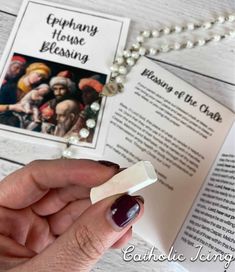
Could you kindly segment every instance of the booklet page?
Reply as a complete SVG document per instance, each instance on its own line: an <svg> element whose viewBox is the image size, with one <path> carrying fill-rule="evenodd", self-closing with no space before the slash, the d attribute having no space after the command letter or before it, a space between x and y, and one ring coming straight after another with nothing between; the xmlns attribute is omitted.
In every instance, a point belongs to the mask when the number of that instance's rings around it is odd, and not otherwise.
<svg viewBox="0 0 235 272"><path fill-rule="evenodd" d="M235 270L235 182L235 122L234 124L205 182L176 240L174 247L177 251L183 253L186 258L186 262L182 263L191 271L197 271L200 264L200 271L205 272L209 271L222 272L226 271L231 272Z"/></svg>
<svg viewBox="0 0 235 272"><path fill-rule="evenodd" d="M123 93L116 96L113 100L112 106L114 110L112 115L105 153L105 158L119 163L123 166L128 166L139 160L150 160L154 165L158 173L159 181L154 185L142 191L146 201L144 218L137 224L136 231L140 235L163 250L168 251L191 206L193 201L213 162L233 122L234 114L229 110L214 100L146 58L141 58L128 76Z"/></svg>

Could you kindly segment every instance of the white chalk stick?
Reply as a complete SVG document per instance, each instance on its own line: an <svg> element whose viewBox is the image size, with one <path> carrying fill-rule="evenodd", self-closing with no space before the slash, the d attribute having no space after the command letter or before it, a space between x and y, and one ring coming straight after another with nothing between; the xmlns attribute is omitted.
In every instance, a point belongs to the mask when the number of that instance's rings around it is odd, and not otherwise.
<svg viewBox="0 0 235 272"><path fill-rule="evenodd" d="M95 187L91 189L90 196L92 204L93 204L105 198L116 194L120 194L125 193L132 194L157 181L157 175L153 166L150 161L141 161L128 168L117 174L103 184L99 186Z"/></svg>

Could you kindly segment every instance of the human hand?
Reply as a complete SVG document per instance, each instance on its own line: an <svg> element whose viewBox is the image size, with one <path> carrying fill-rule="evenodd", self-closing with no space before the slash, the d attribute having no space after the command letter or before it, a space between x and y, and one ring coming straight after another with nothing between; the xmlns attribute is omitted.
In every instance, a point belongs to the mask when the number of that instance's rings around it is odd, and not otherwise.
<svg viewBox="0 0 235 272"><path fill-rule="evenodd" d="M90 271L91 267L97 262L105 251L111 247L121 247L131 238L131 225L139 219L143 212L143 202L141 198L126 195L109 197L91 206L89 196L91 187L100 185L119 171L117 165L87 160L62 160L36 161L6 177L0 184L0 271L23 272L30 271L39 272L54 272Z"/></svg>
<svg viewBox="0 0 235 272"><path fill-rule="evenodd" d="M9 110L19 112L26 112L26 111L22 105L23 104L18 103L17 104L13 104L9 105Z"/></svg>

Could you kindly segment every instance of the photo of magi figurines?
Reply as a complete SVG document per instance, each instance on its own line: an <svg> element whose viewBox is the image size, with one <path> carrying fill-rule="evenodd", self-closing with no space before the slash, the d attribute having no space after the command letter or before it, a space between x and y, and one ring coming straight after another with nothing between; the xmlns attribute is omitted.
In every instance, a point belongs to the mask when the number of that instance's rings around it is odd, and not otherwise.
<svg viewBox="0 0 235 272"><path fill-rule="evenodd" d="M95 129L100 110L101 102L101 98L100 93L106 80L106 75L49 61L44 60L19 54L14 54L9 65L0 89L0 124L6 125L31 131L62 137L68 138L72 136L79 136L80 141L91 143L93 139Z"/></svg>

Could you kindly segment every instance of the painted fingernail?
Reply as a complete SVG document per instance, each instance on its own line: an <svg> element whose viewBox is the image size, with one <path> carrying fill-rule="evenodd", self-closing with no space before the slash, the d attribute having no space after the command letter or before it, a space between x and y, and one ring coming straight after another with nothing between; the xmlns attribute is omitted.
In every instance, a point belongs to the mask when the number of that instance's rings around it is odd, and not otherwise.
<svg viewBox="0 0 235 272"><path fill-rule="evenodd" d="M131 196L126 194L118 198L112 205L109 212L108 217L108 218L115 230L119 231L125 227L138 216L139 213L141 208L137 198L135 196Z"/></svg>
<svg viewBox="0 0 235 272"><path fill-rule="evenodd" d="M128 168L120 168L118 172L121 172L125 170L126 169Z"/></svg>
<svg viewBox="0 0 235 272"><path fill-rule="evenodd" d="M98 162L103 165L107 166L108 167L114 167L118 170L120 167L118 164L108 161L103 160L99 160Z"/></svg>
<svg viewBox="0 0 235 272"><path fill-rule="evenodd" d="M138 201L142 202L143 205L144 203L144 199L141 195L137 195L136 197L135 195L135 199L140 200Z"/></svg>

